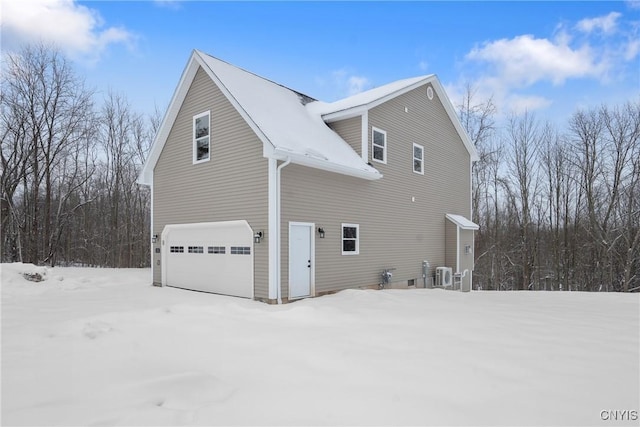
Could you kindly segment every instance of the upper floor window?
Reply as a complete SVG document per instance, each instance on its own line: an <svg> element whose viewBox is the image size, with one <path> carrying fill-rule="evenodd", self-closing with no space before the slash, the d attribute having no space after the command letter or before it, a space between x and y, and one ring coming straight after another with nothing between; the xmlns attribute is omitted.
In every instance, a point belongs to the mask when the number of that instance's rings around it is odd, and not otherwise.
<svg viewBox="0 0 640 427"><path fill-rule="evenodd" d="M373 127L372 132L372 160L383 163L387 163L387 135L385 131Z"/></svg>
<svg viewBox="0 0 640 427"><path fill-rule="evenodd" d="M342 224L342 255L355 255L359 254L359 224Z"/></svg>
<svg viewBox="0 0 640 427"><path fill-rule="evenodd" d="M210 112L209 111L193 116L193 164L206 161L210 160Z"/></svg>
<svg viewBox="0 0 640 427"><path fill-rule="evenodd" d="M424 147L420 145L413 143L413 172L420 174L424 174Z"/></svg>

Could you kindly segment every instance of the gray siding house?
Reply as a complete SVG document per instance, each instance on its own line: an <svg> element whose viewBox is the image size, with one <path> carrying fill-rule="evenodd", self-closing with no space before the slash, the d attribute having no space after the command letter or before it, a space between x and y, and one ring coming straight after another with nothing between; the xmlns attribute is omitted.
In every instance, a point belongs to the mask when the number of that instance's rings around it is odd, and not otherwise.
<svg viewBox="0 0 640 427"><path fill-rule="evenodd" d="M457 286L466 291L472 288L474 230L478 228L471 220L471 166L478 156L435 74L393 82L333 103L322 102L195 50L189 59L138 181L152 187L152 264L154 284L239 296L275 303L316 296L349 288L379 288L384 270L391 270L388 287ZM425 260L430 266L425 278Z"/></svg>

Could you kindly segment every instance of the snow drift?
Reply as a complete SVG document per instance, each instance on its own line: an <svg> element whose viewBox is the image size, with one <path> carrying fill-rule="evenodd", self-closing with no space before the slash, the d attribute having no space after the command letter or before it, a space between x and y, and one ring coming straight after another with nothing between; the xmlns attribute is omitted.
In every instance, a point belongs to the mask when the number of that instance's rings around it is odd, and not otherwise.
<svg viewBox="0 0 640 427"><path fill-rule="evenodd" d="M149 270L69 268L48 269L24 264L3 264L2 269L2 425L526 425L637 425L640 373L639 321L640 295L548 292L483 292L461 293L439 290L344 291L334 295L277 306L230 297L149 286ZM603 420L610 411L636 411L636 419ZM43 282L26 281L22 273L41 273Z"/></svg>

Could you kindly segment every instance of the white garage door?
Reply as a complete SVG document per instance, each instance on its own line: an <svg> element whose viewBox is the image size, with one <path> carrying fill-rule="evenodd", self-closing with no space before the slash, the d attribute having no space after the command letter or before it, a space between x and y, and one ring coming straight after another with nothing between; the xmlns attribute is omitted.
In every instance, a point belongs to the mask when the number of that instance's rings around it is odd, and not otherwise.
<svg viewBox="0 0 640 427"><path fill-rule="evenodd" d="M166 225L162 234L162 281L163 285L220 294L252 298L254 278L253 271L253 232L246 220L217 222Z"/></svg>

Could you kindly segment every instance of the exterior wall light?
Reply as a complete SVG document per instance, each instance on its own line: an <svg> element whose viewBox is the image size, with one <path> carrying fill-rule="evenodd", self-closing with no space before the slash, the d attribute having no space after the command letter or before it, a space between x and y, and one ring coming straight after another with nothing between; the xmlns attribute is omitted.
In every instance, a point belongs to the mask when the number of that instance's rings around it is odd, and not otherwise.
<svg viewBox="0 0 640 427"><path fill-rule="evenodd" d="M317 230L320 238L325 238L325 231L323 227L319 227Z"/></svg>
<svg viewBox="0 0 640 427"><path fill-rule="evenodd" d="M254 237L254 243L260 243L262 238L263 238L263 232L261 231L259 231L255 233L253 237Z"/></svg>
<svg viewBox="0 0 640 427"><path fill-rule="evenodd" d="M154 234L152 237L151 241L153 242L151 243L156 243L158 238L158 234Z"/></svg>

